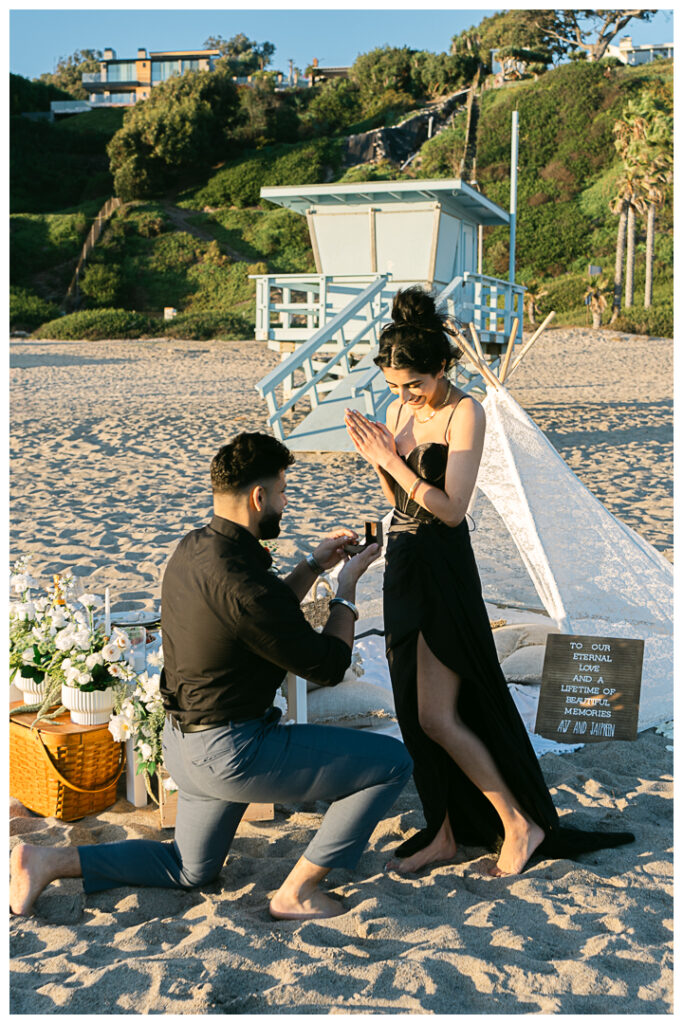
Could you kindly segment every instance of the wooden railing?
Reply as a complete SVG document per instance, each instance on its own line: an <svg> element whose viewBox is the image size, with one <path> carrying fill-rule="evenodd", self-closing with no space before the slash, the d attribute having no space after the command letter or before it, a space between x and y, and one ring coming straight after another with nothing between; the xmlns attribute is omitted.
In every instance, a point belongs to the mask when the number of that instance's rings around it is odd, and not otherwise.
<svg viewBox="0 0 683 1024"><path fill-rule="evenodd" d="M64 306L69 303L76 291L81 270L88 257L98 240L106 224L112 215L122 204L122 199L115 197L110 197L101 208L93 222L86 240L83 245L72 279L66 294Z"/></svg>
<svg viewBox="0 0 683 1024"><path fill-rule="evenodd" d="M276 343L276 349L281 342L303 342L308 340L316 330L322 327L368 284L376 280L376 275L328 275L312 274L280 274L250 275L256 282L256 312L255 339Z"/></svg>
<svg viewBox="0 0 683 1024"><path fill-rule="evenodd" d="M390 307L390 297L382 294L389 275L379 275L327 323L318 328L310 338L301 344L277 367L258 382L256 389L266 400L269 415L268 421L278 439L283 440L282 418L303 396L310 400L311 408L317 408L324 394L337 384L339 377L349 373L351 368L349 353L363 342L366 349L378 341L378 325L388 314ZM301 386L294 387L293 376L298 371L303 371L305 379ZM279 404L276 388L283 387L283 402ZM353 332L350 337L346 336L350 328Z"/></svg>
<svg viewBox="0 0 683 1024"><path fill-rule="evenodd" d="M464 272L461 295L454 294L448 298L453 304L453 312L464 324L473 323L482 340L503 344L507 344L514 320L518 319L518 328L517 337L521 340L523 328L523 299L525 288L517 284L475 273Z"/></svg>

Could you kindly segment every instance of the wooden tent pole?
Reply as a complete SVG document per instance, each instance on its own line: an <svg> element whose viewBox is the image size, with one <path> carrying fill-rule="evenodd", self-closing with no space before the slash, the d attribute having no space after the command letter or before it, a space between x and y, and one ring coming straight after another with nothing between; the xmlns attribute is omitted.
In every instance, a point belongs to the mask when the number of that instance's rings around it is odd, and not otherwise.
<svg viewBox="0 0 683 1024"><path fill-rule="evenodd" d="M478 333L473 323L469 323L469 327L478 357L479 357L480 362L484 362L485 359Z"/></svg>
<svg viewBox="0 0 683 1024"><path fill-rule="evenodd" d="M551 311L542 323L523 347L518 356L510 368L508 375L509 377L518 366L522 359L546 327L555 316L555 311Z"/></svg>
<svg viewBox="0 0 683 1024"><path fill-rule="evenodd" d="M504 383L507 374L509 362L512 352L519 323L519 318L515 317L513 321L512 328L499 377L500 382Z"/></svg>
<svg viewBox="0 0 683 1024"><path fill-rule="evenodd" d="M460 332L456 331L456 335L465 352L478 370L484 379L496 389L500 388L500 382L488 367L484 361L479 359L476 353L469 344Z"/></svg>

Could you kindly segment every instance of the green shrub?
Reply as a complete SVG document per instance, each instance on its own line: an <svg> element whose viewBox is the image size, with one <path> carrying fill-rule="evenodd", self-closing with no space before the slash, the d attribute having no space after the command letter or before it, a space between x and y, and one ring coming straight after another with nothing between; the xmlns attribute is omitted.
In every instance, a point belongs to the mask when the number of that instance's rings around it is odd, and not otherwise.
<svg viewBox="0 0 683 1024"><path fill-rule="evenodd" d="M265 148L259 151L246 153L243 159L226 164L201 188L183 194L184 205L202 209L206 206L212 207L233 206L240 208L257 205L260 201L260 189L265 186L315 183L325 181L340 168L340 144L324 139L296 145L282 145Z"/></svg>
<svg viewBox="0 0 683 1024"><path fill-rule="evenodd" d="M588 285L588 280L585 274L583 276L566 274L560 276L554 280L544 283L543 288L547 291L547 295L541 298L537 305L539 313L544 316L552 310L560 313L575 310L585 306L584 298Z"/></svg>
<svg viewBox="0 0 683 1024"><path fill-rule="evenodd" d="M163 208L155 204L144 204L144 206L125 210L122 219L125 232L133 231L145 238L155 238L171 227L169 220Z"/></svg>
<svg viewBox="0 0 683 1024"><path fill-rule="evenodd" d="M231 311L244 304L253 305L255 294L255 282L249 279L252 265L242 262L236 262L227 267L220 267L207 261L190 268L187 275L188 293L184 307L187 312L212 311Z"/></svg>
<svg viewBox="0 0 683 1024"><path fill-rule="evenodd" d="M22 117L13 117L10 121L10 211L18 213L54 212L80 203L84 198L113 195L113 182L106 153L106 144L112 133L113 121L100 122L96 115L118 112L108 111L92 111L54 124L31 121ZM74 121L81 127L65 128ZM89 123L88 130L83 126L82 119Z"/></svg>
<svg viewBox="0 0 683 1024"><path fill-rule="evenodd" d="M254 317L225 311L182 312L171 320L163 322L162 333L170 337L203 340L217 339L224 340L241 340L253 338L254 332Z"/></svg>
<svg viewBox="0 0 683 1024"><path fill-rule="evenodd" d="M10 73L9 79L10 107L10 115L17 115L26 112L36 112L40 111L49 112L51 101L68 101L74 99L70 94L54 85L36 81L32 81L22 76Z"/></svg>
<svg viewBox="0 0 683 1024"><path fill-rule="evenodd" d="M383 126L390 126L403 119L408 112L419 106L418 101L408 93L390 88L365 97L363 107L364 121L360 124L352 125L349 130L351 134L366 131Z"/></svg>
<svg viewBox="0 0 683 1024"><path fill-rule="evenodd" d="M454 127L445 130L423 144L420 151L420 157L419 176L431 179L450 177L457 177L461 160L464 154L465 146L465 121L464 117L459 117Z"/></svg>
<svg viewBox="0 0 683 1024"><path fill-rule="evenodd" d="M187 72L158 84L145 102L136 104L127 111L122 127L113 137L107 147L117 195L126 200L153 195L178 182L183 175L226 158L235 147L229 136L240 120L238 91L230 75L223 70Z"/></svg>
<svg viewBox="0 0 683 1024"><path fill-rule="evenodd" d="M121 276L119 268L114 265L106 265L102 263L92 262L87 264L84 272L80 278L79 283L80 291L89 299L89 305L96 307L111 308L117 300L121 285Z"/></svg>
<svg viewBox="0 0 683 1024"><path fill-rule="evenodd" d="M89 226L89 219L81 212L70 214L15 214L10 217L10 282L20 285L30 285L35 275L65 263L74 262L65 268L64 277L68 284Z"/></svg>
<svg viewBox="0 0 683 1024"><path fill-rule="evenodd" d="M79 311L45 323L34 333L33 337L60 340L97 340L135 338L145 336L159 336L162 332L163 321L145 314L123 309L99 309Z"/></svg>
<svg viewBox="0 0 683 1024"><path fill-rule="evenodd" d="M43 323L59 316L59 309L57 305L43 299L29 289L14 286L10 288L10 330L32 331Z"/></svg>
<svg viewBox="0 0 683 1024"><path fill-rule="evenodd" d="M305 272L315 270L306 220L302 216L287 209L277 209L265 212L250 233L250 241L253 247L261 253L281 272Z"/></svg>
<svg viewBox="0 0 683 1024"><path fill-rule="evenodd" d="M387 160L381 160L376 163L368 164L359 164L351 166L337 181L340 183L346 183L403 179L406 177L397 167Z"/></svg>
<svg viewBox="0 0 683 1024"><path fill-rule="evenodd" d="M673 338L673 304L662 304L645 309L641 306L635 306L622 310L620 315L614 323L610 325L614 330L637 334L669 338Z"/></svg>
<svg viewBox="0 0 683 1024"><path fill-rule="evenodd" d="M355 82L345 79L327 81L310 102L306 115L306 121L311 124L316 132L338 134L341 130L359 120L363 111L359 87Z"/></svg>

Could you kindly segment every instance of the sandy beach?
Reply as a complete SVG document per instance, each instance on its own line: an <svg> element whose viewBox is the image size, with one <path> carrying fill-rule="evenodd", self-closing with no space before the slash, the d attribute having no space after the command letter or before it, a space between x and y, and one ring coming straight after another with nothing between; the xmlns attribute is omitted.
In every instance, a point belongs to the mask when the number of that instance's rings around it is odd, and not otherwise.
<svg viewBox="0 0 683 1024"><path fill-rule="evenodd" d="M443 865L420 877L401 878L383 871L391 849L422 823L416 791L409 785L375 833L357 871L332 873L328 888L344 900L349 912L331 921L274 924L266 905L317 826L322 806L276 807L275 820L243 824L218 882L189 894L169 890L117 889L84 898L78 879L53 884L38 900L34 917L10 919L12 1013L217 1013L520 1014L524 1013L659 1014L673 1012L673 764L670 739L650 729L632 743L596 743L569 754L545 754L542 768L563 821L581 827L629 828L637 842L572 860L542 861L517 878L491 878L487 851L461 848L457 864ZM279 359L264 343L152 341L55 342L11 340L11 559L30 555L34 573L44 578L71 567L97 593L110 586L114 610L157 608L164 564L181 536L210 518L209 460L219 446L241 429L266 429L266 408L253 386ZM673 345L671 341L566 327L545 332L510 380L510 390L581 479L610 510L672 561ZM381 516L387 511L374 473L354 454L300 454L288 477L289 505L277 545L277 559L284 568L329 529ZM127 838L172 838L159 828L155 808L135 809L122 797L106 812L71 824L10 810L11 842L75 845Z"/></svg>

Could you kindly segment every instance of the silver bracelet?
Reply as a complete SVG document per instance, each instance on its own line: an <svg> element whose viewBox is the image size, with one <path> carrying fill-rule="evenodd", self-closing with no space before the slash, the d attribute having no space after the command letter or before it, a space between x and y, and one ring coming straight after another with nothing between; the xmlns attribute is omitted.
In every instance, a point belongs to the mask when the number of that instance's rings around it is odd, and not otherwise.
<svg viewBox="0 0 683 1024"><path fill-rule="evenodd" d="M305 556L305 560L310 569L320 575L324 570L323 568L312 553Z"/></svg>
<svg viewBox="0 0 683 1024"><path fill-rule="evenodd" d="M330 600L330 609L333 605L338 604L347 607L351 611L354 616L354 619L357 621L359 617L359 613L356 605L351 602L347 600L342 598L335 597Z"/></svg>

